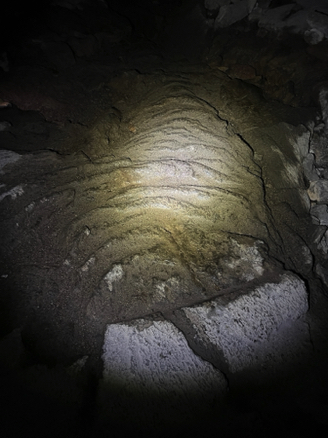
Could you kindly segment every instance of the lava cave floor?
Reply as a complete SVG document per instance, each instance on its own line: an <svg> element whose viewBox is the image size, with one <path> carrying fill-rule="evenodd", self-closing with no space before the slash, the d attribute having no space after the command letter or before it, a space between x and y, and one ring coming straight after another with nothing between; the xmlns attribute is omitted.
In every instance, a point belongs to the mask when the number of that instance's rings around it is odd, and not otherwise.
<svg viewBox="0 0 328 438"><path fill-rule="evenodd" d="M201 431L220 427L215 416L219 410L229 431L248 429L264 433L268 424L277 431L287 418L304 426L303 412L311 418L313 430L322 424L321 414L310 409L303 392L294 388L287 372L291 397L279 390L279 397L287 397L280 411L274 397L264 403L254 388L241 390L240 400L224 408L220 396L226 396L231 369L208 352L212 344L194 345L198 323L184 309L207 308L207 317L216 302L222 311L232 297L236 300L254 290L259 297L268 284L274 289L287 282L307 296L303 281L311 282L311 243L315 230L310 217L302 166L309 138L305 124L313 115L312 109L306 111L267 101L257 87L230 77L212 65L183 62L168 63L152 52L122 58L119 64L83 61L58 75L27 69L25 84L17 83L16 103L0 110L1 119L10 123L1 134L1 283L3 351L11 357L13 370L7 373L10 389L6 394L8 407L18 402L19 413L32 401L36 411L44 413L45 423L73 435L77 422L84 416L85 425L80 436L100 424L98 436L115 426L132 433L142 410L158 412L143 420L180 431L199 426ZM99 386L105 360L107 365L113 356L125 348L136 358L143 354L124 344L153 330L144 343L176 339L166 350L191 348L202 362L201 369L214 377L209 382L218 388L218 399L209 391L215 407L200 409L198 396L184 395L200 419L193 423L188 415L170 419L180 402L175 389L165 389L169 402L163 411L165 419L159 419L163 405L157 393L147 400L129 389L121 390L119 376L113 387ZM306 323L307 300L294 311ZM104 415L102 401L106 391L112 394ZM60 407L61 425L48 413ZM22 417L25 425L36 415L30 409ZM111 343L116 336L117 347L105 350L104 339ZM81 370L75 382L72 376L74 366ZM103 421L109 412L115 412L115 419ZM105 372L115 380L114 366ZM16 78L6 89L13 93ZM297 399L302 406L286 406ZM309 345L308 331L301 342ZM37 426L31 425L31 433L39 433ZM273 426L282 411L286 415ZM137 344L153 358L147 347ZM119 403L127 407L117 413ZM213 369L202 368L207 361ZM233 385L242 387L238 378ZM297 334L304 334L304 325ZM6 422L14 421L9 414Z"/></svg>

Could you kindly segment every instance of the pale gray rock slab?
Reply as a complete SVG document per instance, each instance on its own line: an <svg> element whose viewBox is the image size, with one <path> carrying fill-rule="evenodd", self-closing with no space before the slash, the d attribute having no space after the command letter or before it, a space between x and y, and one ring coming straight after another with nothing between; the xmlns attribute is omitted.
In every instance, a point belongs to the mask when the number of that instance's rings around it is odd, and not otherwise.
<svg viewBox="0 0 328 438"><path fill-rule="evenodd" d="M310 185L307 191L309 196L310 200L318 203L319 204L328 204L328 180L317 180L319 181L314 181L310 182Z"/></svg>
<svg viewBox="0 0 328 438"><path fill-rule="evenodd" d="M203 396L214 390L220 394L226 392L226 382L223 374L210 364L199 357L191 350L183 334L171 323L167 321L147 321L139 318L132 323L109 324L105 334L102 357L104 364L103 377L105 382L110 384L112 382L130 391L137 391L144 395L167 395L174 394L186 399L191 394Z"/></svg>
<svg viewBox="0 0 328 438"><path fill-rule="evenodd" d="M189 337L193 336L193 341L198 348L203 351L212 352L212 361L227 373L236 373L248 370L258 370L262 373L274 372L275 368L289 360L298 360L301 353L309 341L309 336L307 326L302 319L308 309L308 299L305 285L302 280L293 274L287 273L281 277L280 283L266 283L243 295L231 299L223 297L196 306L183 308L176 313L183 323L185 328L189 333Z"/></svg>

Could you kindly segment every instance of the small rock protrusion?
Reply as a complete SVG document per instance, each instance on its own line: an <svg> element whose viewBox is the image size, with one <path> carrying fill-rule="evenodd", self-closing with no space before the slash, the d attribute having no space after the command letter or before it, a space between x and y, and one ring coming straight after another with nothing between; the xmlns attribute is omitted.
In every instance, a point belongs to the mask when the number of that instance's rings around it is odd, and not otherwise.
<svg viewBox="0 0 328 438"><path fill-rule="evenodd" d="M319 204L328 204L328 180L316 180L318 181L313 181L310 183L310 187L308 189L308 195L311 201L316 202Z"/></svg>

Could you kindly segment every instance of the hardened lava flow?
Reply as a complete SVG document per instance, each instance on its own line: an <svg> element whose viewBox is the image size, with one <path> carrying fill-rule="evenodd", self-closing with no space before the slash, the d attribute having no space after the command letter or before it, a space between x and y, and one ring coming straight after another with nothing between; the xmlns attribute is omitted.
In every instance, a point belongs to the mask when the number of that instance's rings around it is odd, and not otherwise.
<svg viewBox="0 0 328 438"><path fill-rule="evenodd" d="M158 75L148 78L148 92L141 96L138 104L123 109L125 117L120 124L117 136L100 157L90 158L85 151L69 155L60 155L49 151L26 155L7 152L9 162L3 176L6 187L3 194L5 207L2 211L3 250L9 267L15 265L14 285L19 303L18 314L29 321L28 328L41 325L47 334L57 330L58 325L67 327L52 345L52 352L71 351L73 356L93 346L96 333L108 323L129 320L153 313L171 310L224 294L242 284L270 276L288 254L283 255L281 232L277 230L272 209L268 203L263 173L268 165L265 157L258 161L253 149L220 115L220 105L229 119L226 106L218 95L207 96L206 89L194 84L194 76ZM275 153L277 179L280 185L285 176L280 150L267 155L269 161ZM278 186L271 197L277 205L286 203L286 189ZM302 209L302 200L297 188L292 200ZM286 165L285 175L290 174L290 158ZM21 183L17 184L18 172Z"/></svg>

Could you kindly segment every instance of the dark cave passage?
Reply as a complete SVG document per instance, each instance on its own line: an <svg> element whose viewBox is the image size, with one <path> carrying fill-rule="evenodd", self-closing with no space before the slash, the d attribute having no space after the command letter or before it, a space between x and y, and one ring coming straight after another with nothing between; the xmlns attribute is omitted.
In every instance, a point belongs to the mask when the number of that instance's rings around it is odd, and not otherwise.
<svg viewBox="0 0 328 438"><path fill-rule="evenodd" d="M322 413L327 408L326 355L328 195L327 172L327 7L319 0L315 8L305 0L290 2L209 0L188 2L56 0L18 10L9 7L0 50L0 177L1 301L0 380L5 407L3 423L6 437L59 435L76 436L156 435L213 433L219 426L227 437L238 433L271 436L282 428L306 436L328 424ZM16 20L25 13L29 25L17 30ZM22 419L15 425L14 414Z"/></svg>

